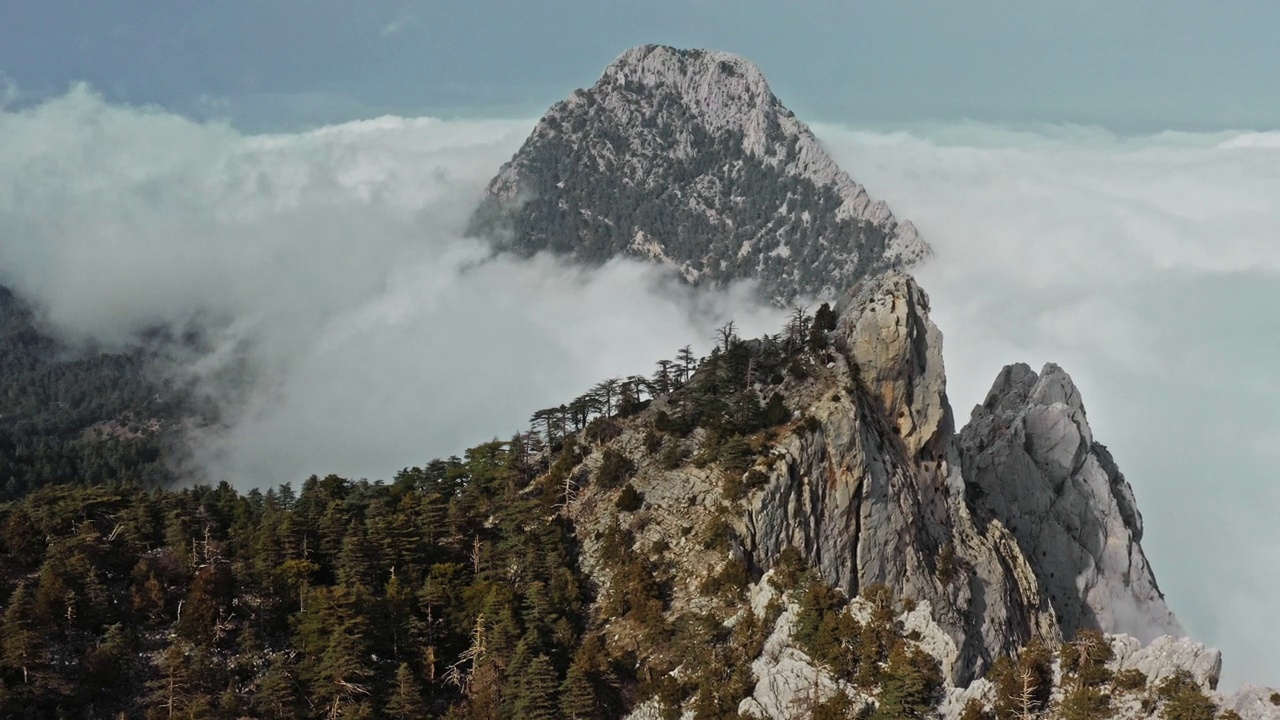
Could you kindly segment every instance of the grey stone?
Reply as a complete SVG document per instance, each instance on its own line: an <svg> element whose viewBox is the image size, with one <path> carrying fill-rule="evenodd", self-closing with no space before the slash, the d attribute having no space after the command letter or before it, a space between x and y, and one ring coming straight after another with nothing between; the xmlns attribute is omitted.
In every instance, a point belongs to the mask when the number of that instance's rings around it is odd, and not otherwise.
<svg viewBox="0 0 1280 720"><path fill-rule="evenodd" d="M1038 376L1023 364L1004 368L983 404L974 409L969 424L960 432L958 444L970 498L981 520L1000 522L1012 532L1050 600L1065 636L1084 628L1131 635L1146 643L1164 635L1183 636L1182 628L1166 604L1140 544L1143 528L1131 489L1104 446L1094 441L1078 390L1063 369L1049 363Z"/></svg>
<svg viewBox="0 0 1280 720"><path fill-rule="evenodd" d="M669 265L691 284L722 284L736 279L755 278L769 298L783 305L800 296L835 298L858 279L892 267L907 267L932 253L910 222L899 221L883 202L876 201L833 160L806 125L776 98L756 65L727 53L649 45L629 49L608 66L595 86L576 91L549 110L514 157L499 170L472 222L471 232L496 239L502 247L527 254L553 250L595 264L622 254Z"/></svg>
<svg viewBox="0 0 1280 720"><path fill-rule="evenodd" d="M826 579L852 595L871 584L885 583L898 595L924 601L956 650L941 659L951 676L961 682L980 674L997 654L1015 649L1036 637L1053 643L1061 636L1037 578L1010 533L997 522L978 527L964 502L952 441L954 425L946 395L940 332L928 317L928 297L906 274L891 272L857 286L842 304L835 344L840 351L828 382L846 391L810 402L802 411L819 422L814 432L792 434L780 442L784 451L769 467L769 483L749 501L745 528L747 548L756 564L767 569L786 546L795 546ZM938 559L945 549L953 554L954 578L940 578Z"/></svg>

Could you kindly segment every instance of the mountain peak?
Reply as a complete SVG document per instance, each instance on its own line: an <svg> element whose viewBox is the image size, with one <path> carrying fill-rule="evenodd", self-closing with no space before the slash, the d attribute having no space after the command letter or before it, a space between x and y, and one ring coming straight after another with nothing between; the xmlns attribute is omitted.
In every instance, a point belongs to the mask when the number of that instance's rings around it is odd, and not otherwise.
<svg viewBox="0 0 1280 720"><path fill-rule="evenodd" d="M766 296L782 305L804 296L835 298L861 278L892 268L909 266L931 253L910 222L899 222L884 203L875 201L834 161L806 126L774 96L758 66L728 53L647 45L629 49L608 66L595 86L576 91L548 111L523 146L490 183L487 197L472 220L471 233L495 238L503 247L528 255L548 250L596 264L623 254L672 266L689 283L718 285L745 278L758 279Z"/></svg>
<svg viewBox="0 0 1280 720"><path fill-rule="evenodd" d="M792 114L774 96L758 66L743 58L726 52L697 50L685 50L659 45L642 45L626 51L606 68L597 87L606 83L634 83L653 89L661 88L677 93L691 108L702 111L703 119L711 127L745 127L761 120L769 112Z"/></svg>

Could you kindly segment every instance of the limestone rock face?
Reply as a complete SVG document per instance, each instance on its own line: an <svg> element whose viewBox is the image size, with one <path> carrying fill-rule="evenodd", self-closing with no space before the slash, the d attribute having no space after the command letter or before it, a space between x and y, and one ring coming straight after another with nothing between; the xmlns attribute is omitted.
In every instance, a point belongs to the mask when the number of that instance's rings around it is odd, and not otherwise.
<svg viewBox="0 0 1280 720"><path fill-rule="evenodd" d="M1164 635L1183 636L1183 630L1164 600L1141 547L1142 523L1130 488L1105 447L1094 441L1079 392L1067 374L1054 364L1046 365L1039 375L1023 364L1004 367L983 404L974 409L969 424L961 431L958 443L968 495L981 521L997 521L1009 529L1034 570L1053 607L1064 634L1069 637L1082 627L1131 635L1146 643Z"/></svg>
<svg viewBox="0 0 1280 720"><path fill-rule="evenodd" d="M891 271L854 297L841 317L838 334L848 358L861 375L861 379L876 397L903 443L910 458L939 461L954 428L952 414L946 395L942 356L942 335L928 318L929 304L927 294L904 273Z"/></svg>
<svg viewBox="0 0 1280 720"><path fill-rule="evenodd" d="M1234 710L1245 720L1280 720L1280 705L1271 699L1276 696L1279 691L1275 688L1256 685L1246 685L1221 701L1220 706Z"/></svg>
<svg viewBox="0 0 1280 720"><path fill-rule="evenodd" d="M596 85L576 92L547 111L523 146L490 183L486 198L472 220L472 233L493 238L502 246L527 255L548 250L596 264L622 254L673 266L688 282L716 284L747 278L757 279L768 297L783 304L800 295L836 297L858 279L889 268L909 266L932 253L911 223L898 220L883 202L874 201L826 152L809 129L774 96L758 66L728 53L645 45L628 50L607 67Z"/></svg>
<svg viewBox="0 0 1280 720"><path fill-rule="evenodd" d="M817 397L802 408L812 423L782 440L763 490L752 497L746 518L747 549L757 567L768 568L786 546L796 547L825 578L852 596L873 583L886 583L896 594L920 600L950 639L942 661L952 676L961 682L979 674L998 653L1013 650L1035 637L1051 641L1059 637L1052 611L1013 536L998 523L976 526L964 502L956 459L951 449L953 425L946 396L940 334L928 317L928 298L909 276L891 271L856 288L842 305L831 363L835 392Z"/></svg>
<svg viewBox="0 0 1280 720"><path fill-rule="evenodd" d="M1115 656L1113 662L1115 670L1138 669L1146 675L1150 684L1154 686L1180 671L1186 671L1205 690L1215 690L1221 675L1222 661L1221 652L1186 638L1160 637L1145 645L1135 637L1124 635L1116 635L1108 638Z"/></svg>

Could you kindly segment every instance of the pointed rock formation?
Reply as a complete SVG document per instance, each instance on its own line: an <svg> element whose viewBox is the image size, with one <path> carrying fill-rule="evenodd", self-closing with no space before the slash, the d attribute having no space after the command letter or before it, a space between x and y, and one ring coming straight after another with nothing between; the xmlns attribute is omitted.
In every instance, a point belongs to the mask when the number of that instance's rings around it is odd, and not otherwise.
<svg viewBox="0 0 1280 720"><path fill-rule="evenodd" d="M767 295L781 304L801 295L835 297L859 278L890 268L910 265L931 253L910 222L899 222L883 202L876 202L834 162L807 127L776 99L757 66L731 54L648 45L630 49L612 63L593 87L577 91L548 111L519 151L490 183L487 197L473 218L471 230L525 255L548 250L597 264L620 254L658 261L675 267L690 283L721 284L744 278L758 279Z"/></svg>
<svg viewBox="0 0 1280 720"><path fill-rule="evenodd" d="M970 499L981 519L999 521L1011 531L1047 593L1066 637L1083 628L1126 634L1147 642L1163 635L1183 636L1182 628L1166 604L1140 544L1143 529L1132 491L1104 446L1094 441L1078 390L1066 373L1051 363L1038 375L1024 364L1008 366L1001 372L983 404L973 409L971 420L959 435L959 446Z"/></svg>
<svg viewBox="0 0 1280 720"><path fill-rule="evenodd" d="M953 422L945 388L940 333L928 317L928 295L905 273L891 272L864 283L844 303L834 340L839 353L831 358L838 391L809 403L802 412L814 422L780 442L784 451L774 463L763 491L752 498L746 521L749 549L758 567L769 568L786 546L796 547L826 579L852 595L872 584L885 583L897 594L927 602L937 622L950 635L953 646L944 662L951 676L961 683L981 673L998 654L1011 651L1036 638L1053 642L1060 637L1053 614L1014 537L997 522L978 528L963 501L952 444Z"/></svg>

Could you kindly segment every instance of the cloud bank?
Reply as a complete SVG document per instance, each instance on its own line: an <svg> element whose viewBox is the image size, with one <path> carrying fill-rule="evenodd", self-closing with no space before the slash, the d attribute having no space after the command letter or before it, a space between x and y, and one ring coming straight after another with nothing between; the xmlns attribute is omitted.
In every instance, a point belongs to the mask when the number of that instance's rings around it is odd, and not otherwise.
<svg viewBox="0 0 1280 720"><path fill-rule="evenodd" d="M533 122L382 118L285 135L245 135L225 125L193 122L162 111L111 106L83 87L62 97L21 111L0 111L0 281L38 303L47 326L66 338L122 345L144 328L197 326L212 331L213 351L183 369L206 378L244 363L251 388L228 430L206 438L204 456L215 473L246 485L268 485L326 472L376 478L522 427L533 410L565 401L605 376L648 371L654 360L689 342L707 348L713 328L732 316L747 335L776 330L780 317L751 303L744 287L721 293L692 293L652 267L622 261L588 272L545 258L487 261L487 250L459 232L483 185L525 136ZM945 335L950 394L962 420L1006 362L1060 362L1080 384L1096 436L1108 444L1134 486L1148 527L1144 545L1173 607L1193 636L1225 650L1227 683L1280 680L1280 635L1271 613L1280 594L1280 528L1270 517L1280 498L1274 475L1280 436L1280 384L1274 372L1280 337L1280 133L1176 134L1123 138L1088 129L1056 127L1024 132L964 124L888 134L821 125L814 128L852 175L919 227L939 256L918 272Z"/></svg>
<svg viewBox="0 0 1280 720"><path fill-rule="evenodd" d="M224 125L196 123L165 112L113 106L81 86L63 97L24 111L0 113L0 281L37 304L48 327L64 338L122 346L150 327L201 328L212 349L181 368L227 402L229 428L202 439L200 454L213 480L229 479L241 487L271 485L329 472L374 479L524 428L532 411L571 399L604 377L650 372L653 361L686 344L708 350L716 327L732 317L746 335L776 330L783 322L778 311L758 305L745 285L720 292L693 292L654 266L621 260L589 272L547 258L491 260L487 247L461 235L485 182L531 129L532 121L457 122L384 118L289 135L246 136ZM237 388L224 384L229 375L246 383Z"/></svg>
<svg viewBox="0 0 1280 720"><path fill-rule="evenodd" d="M833 125L814 128L844 168L902 216L912 220L937 251L937 258L916 273L932 297L933 317L944 333L949 392L960 423L983 398L1002 364L1059 362L1079 384L1096 438L1108 445L1135 490L1147 529L1143 544L1172 607L1195 639L1224 649L1224 683L1280 683L1280 630L1273 615L1280 599L1280 525L1273 520L1280 496L1276 480L1280 443L1280 379L1275 368L1280 346L1280 133L1164 134L1122 138L1097 129L1054 127L1022 132L979 125L957 125L891 133L858 131Z"/></svg>

